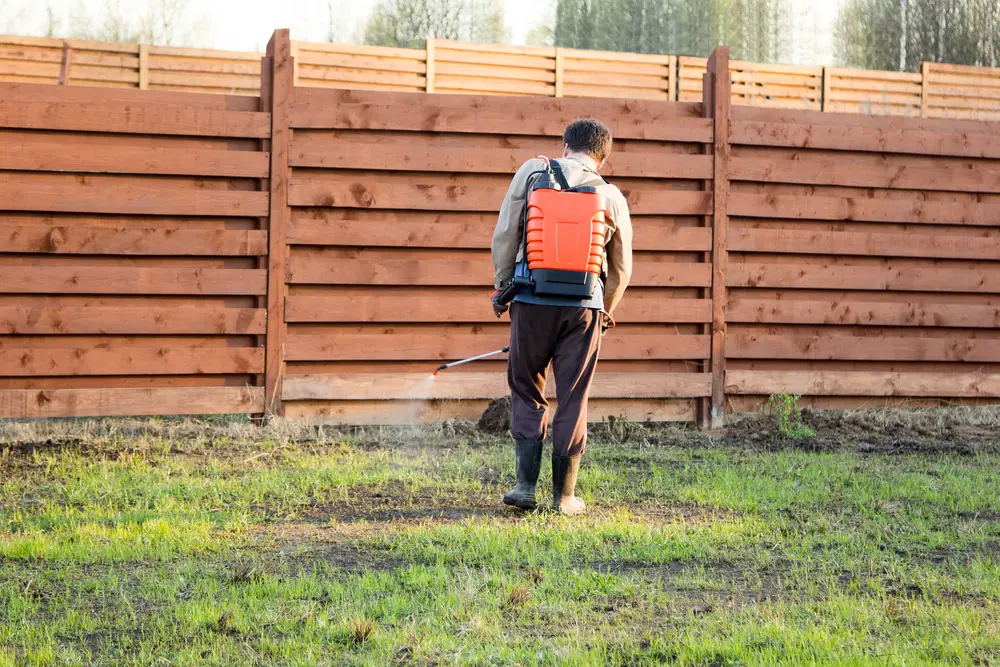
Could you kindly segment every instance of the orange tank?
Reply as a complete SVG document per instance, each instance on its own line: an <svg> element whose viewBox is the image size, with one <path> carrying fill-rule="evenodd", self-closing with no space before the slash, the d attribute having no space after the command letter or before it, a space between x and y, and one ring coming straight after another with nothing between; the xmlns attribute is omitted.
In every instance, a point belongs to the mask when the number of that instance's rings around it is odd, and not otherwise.
<svg viewBox="0 0 1000 667"><path fill-rule="evenodd" d="M538 189L531 193L528 203L526 244L528 266L534 274L537 270L579 272L600 275L605 261L605 244L607 232L607 205L603 196L595 192L579 192Z"/></svg>

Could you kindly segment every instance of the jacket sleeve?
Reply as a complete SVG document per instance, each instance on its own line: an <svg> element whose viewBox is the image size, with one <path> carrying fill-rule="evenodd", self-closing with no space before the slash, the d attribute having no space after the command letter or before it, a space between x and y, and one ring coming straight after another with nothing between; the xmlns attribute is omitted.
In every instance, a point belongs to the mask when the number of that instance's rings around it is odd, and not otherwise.
<svg viewBox="0 0 1000 667"><path fill-rule="evenodd" d="M537 159L531 159L522 165L514 176L502 203L492 239L491 250L494 269L494 288L499 289L512 279L522 238L521 220L526 194L527 181L530 174L544 167L544 163Z"/></svg>
<svg viewBox="0 0 1000 667"><path fill-rule="evenodd" d="M607 255L607 282L605 288L605 311L612 313L621 300L632 274L632 239L633 235L631 222L627 204L623 196L614 208L614 215L615 231L612 235L606 247Z"/></svg>

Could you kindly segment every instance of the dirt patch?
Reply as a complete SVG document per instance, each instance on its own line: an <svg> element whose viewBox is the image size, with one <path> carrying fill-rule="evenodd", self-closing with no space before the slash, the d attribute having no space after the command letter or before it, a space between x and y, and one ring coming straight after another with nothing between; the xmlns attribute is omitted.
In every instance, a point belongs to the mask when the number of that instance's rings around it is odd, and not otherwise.
<svg viewBox="0 0 1000 667"><path fill-rule="evenodd" d="M508 395L499 399L492 400L480 418L477 424L477 428L480 432L493 435L503 435L510 431L511 399Z"/></svg>
<svg viewBox="0 0 1000 667"><path fill-rule="evenodd" d="M937 454L970 455L978 451L1000 452L1000 441L996 429L969 419L962 412L946 410L890 410L818 411L803 409L802 423L816 431L815 437L783 438L774 415L760 413L733 417L721 442L742 448L787 449L822 452L839 451L886 454Z"/></svg>

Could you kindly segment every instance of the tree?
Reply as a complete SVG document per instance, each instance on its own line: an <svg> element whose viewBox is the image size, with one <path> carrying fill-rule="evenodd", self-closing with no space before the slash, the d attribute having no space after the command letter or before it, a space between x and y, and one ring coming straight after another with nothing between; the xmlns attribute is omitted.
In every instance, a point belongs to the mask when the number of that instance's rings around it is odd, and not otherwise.
<svg viewBox="0 0 1000 667"><path fill-rule="evenodd" d="M502 3L494 3L487 0L380 0L365 26L363 40L365 44L413 48L421 48L428 37L488 43L501 43L507 40Z"/></svg>
<svg viewBox="0 0 1000 667"><path fill-rule="evenodd" d="M995 66L998 59L998 47L996 39L997 22L1000 18L1000 0L847 0L839 13L835 30L835 54L839 64L882 70L919 71L921 62L925 61L984 66Z"/></svg>
<svg viewBox="0 0 1000 667"><path fill-rule="evenodd" d="M649 53L664 53L707 56L716 45L728 44L734 58L767 62L779 62L791 51L788 35L791 12L791 0L559 0L556 11L555 44L566 47Z"/></svg>
<svg viewBox="0 0 1000 667"><path fill-rule="evenodd" d="M136 42L167 45L185 44L191 38L191 22L187 19L191 0L148 0L144 3L122 3L122 0L106 0L98 18L92 15L81 2L70 14L70 37L117 42Z"/></svg>

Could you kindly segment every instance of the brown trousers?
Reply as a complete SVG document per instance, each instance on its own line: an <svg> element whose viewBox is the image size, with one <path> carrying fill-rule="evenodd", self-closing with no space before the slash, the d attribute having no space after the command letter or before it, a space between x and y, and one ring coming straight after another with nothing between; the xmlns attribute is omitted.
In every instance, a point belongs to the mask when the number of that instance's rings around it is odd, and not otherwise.
<svg viewBox="0 0 1000 667"><path fill-rule="evenodd" d="M601 336L601 311L586 308L512 303L511 308L511 336L508 366L508 381L512 394L511 432L515 440L544 440L548 427L548 402L544 396L547 368L551 361L555 377L557 406L553 424L553 454L560 456L581 454L585 450L587 434L587 406L590 387L597 366Z"/></svg>

